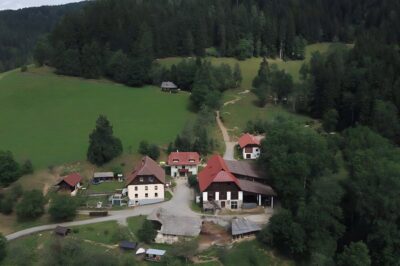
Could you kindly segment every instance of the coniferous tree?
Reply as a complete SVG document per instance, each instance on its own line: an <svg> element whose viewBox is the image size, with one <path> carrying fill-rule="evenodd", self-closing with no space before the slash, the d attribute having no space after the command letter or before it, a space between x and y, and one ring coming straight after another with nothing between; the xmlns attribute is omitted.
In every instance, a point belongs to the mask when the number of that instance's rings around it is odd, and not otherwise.
<svg viewBox="0 0 400 266"><path fill-rule="evenodd" d="M88 161L99 166L100 166L108 162L122 153L122 145L121 141L117 138L113 136L113 129L110 123L104 115L100 115L96 122L96 127L90 135L89 138L89 145L87 153L87 157Z"/></svg>

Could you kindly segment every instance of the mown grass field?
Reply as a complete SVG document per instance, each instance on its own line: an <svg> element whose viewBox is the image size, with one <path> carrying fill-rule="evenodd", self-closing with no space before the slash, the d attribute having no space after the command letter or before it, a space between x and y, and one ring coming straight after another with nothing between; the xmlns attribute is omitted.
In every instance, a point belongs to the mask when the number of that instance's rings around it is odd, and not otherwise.
<svg viewBox="0 0 400 266"><path fill-rule="evenodd" d="M190 113L187 108L189 95L185 93L174 94L162 93L157 87L147 86L140 88L132 88L106 81L95 81L54 75L49 69L39 68L32 68L26 73L14 71L1 75L0 82L0 149L12 151L18 160L31 159L36 169L85 159L88 145L88 136L95 126L95 122L99 114L103 114L107 116L113 125L115 135L122 140L125 153L136 152L139 142L145 139L153 143L164 145L175 138L176 134L181 131L185 124L194 114Z"/></svg>

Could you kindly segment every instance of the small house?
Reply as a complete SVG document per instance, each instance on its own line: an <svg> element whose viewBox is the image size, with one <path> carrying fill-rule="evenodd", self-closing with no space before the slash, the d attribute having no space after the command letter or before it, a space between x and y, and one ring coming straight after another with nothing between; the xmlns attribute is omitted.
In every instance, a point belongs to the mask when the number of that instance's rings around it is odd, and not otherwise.
<svg viewBox="0 0 400 266"><path fill-rule="evenodd" d="M238 141L240 148L242 152L243 159L255 159L259 158L261 151L260 139L248 133L246 133L240 137Z"/></svg>
<svg viewBox="0 0 400 266"><path fill-rule="evenodd" d="M182 152L176 151L178 152L173 152L169 155L168 160L168 166L170 166L171 172L171 176L173 177L182 176L197 175L198 171L198 166L200 162L200 155L196 152Z"/></svg>
<svg viewBox="0 0 400 266"><path fill-rule="evenodd" d="M130 251L128 250L136 250L136 249L138 245L138 243L134 242L125 241L121 241L119 244L120 249L126 250Z"/></svg>
<svg viewBox="0 0 400 266"><path fill-rule="evenodd" d="M254 236L257 232L261 231L261 227L257 224L247 219L247 218L242 217L240 218L234 218L232 221L231 232L233 239L238 239L246 237Z"/></svg>
<svg viewBox="0 0 400 266"><path fill-rule="evenodd" d="M66 236L70 233L71 229L67 228L68 227L57 226L54 231L55 234L61 236Z"/></svg>
<svg viewBox="0 0 400 266"><path fill-rule="evenodd" d="M75 195L77 191L81 186L82 176L78 173L73 173L66 176L60 178L62 179L57 183L58 188L62 191L66 191L71 192L71 195Z"/></svg>
<svg viewBox="0 0 400 266"><path fill-rule="evenodd" d="M145 255L145 260L156 262L160 262L161 261L163 256L164 256L166 252L165 250L151 249L147 249Z"/></svg>
<svg viewBox="0 0 400 266"><path fill-rule="evenodd" d="M164 201L164 197L165 175L164 169L159 166L156 162L149 157L145 155L140 161L132 173L128 176L126 184L128 191L129 202L129 206L133 206L149 204L156 203Z"/></svg>
<svg viewBox="0 0 400 266"><path fill-rule="evenodd" d="M112 172L95 172L93 176L92 183L94 184L98 184L105 181L112 181L115 177L114 173Z"/></svg>
<svg viewBox="0 0 400 266"><path fill-rule="evenodd" d="M178 90L178 89L177 85L170 81L164 81L163 83L162 81L161 87L162 91L164 91L176 93Z"/></svg>

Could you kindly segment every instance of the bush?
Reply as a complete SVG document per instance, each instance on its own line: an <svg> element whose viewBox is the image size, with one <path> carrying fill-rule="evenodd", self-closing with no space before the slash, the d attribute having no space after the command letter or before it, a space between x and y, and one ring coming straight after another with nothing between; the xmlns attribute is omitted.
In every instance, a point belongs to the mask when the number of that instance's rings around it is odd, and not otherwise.
<svg viewBox="0 0 400 266"><path fill-rule="evenodd" d="M7 193L0 201L0 212L6 215L11 214L13 210L15 201L15 198L10 194L12 193Z"/></svg>
<svg viewBox="0 0 400 266"><path fill-rule="evenodd" d="M131 235L130 232L127 227L119 226L112 235L112 241L116 243L125 240L129 240L131 239Z"/></svg>
<svg viewBox="0 0 400 266"><path fill-rule="evenodd" d="M21 170L21 175L24 175L33 174L34 171L33 166L30 160L26 160L21 166L20 172Z"/></svg>
<svg viewBox="0 0 400 266"><path fill-rule="evenodd" d="M20 70L22 72L26 72L28 69L29 68L25 65L21 67Z"/></svg>
<svg viewBox="0 0 400 266"><path fill-rule="evenodd" d="M49 213L54 221L59 221L71 220L76 216L76 212L78 205L78 203L76 199L66 195L56 195L52 200L51 205L50 203Z"/></svg>
<svg viewBox="0 0 400 266"><path fill-rule="evenodd" d="M22 199L18 204L16 208L18 219L23 220L28 219L32 219L36 218L40 216L44 213L44 206L46 202L46 201L41 191L36 190L32 190L24 193Z"/></svg>
<svg viewBox="0 0 400 266"><path fill-rule="evenodd" d="M137 235L138 237L141 241L146 243L149 244L154 240L157 234L157 233L152 222L148 220L145 220L143 224L141 229L138 231Z"/></svg>
<svg viewBox="0 0 400 266"><path fill-rule="evenodd" d="M197 182L197 177L194 175L190 175L188 178L188 182L190 187L195 188L193 187L197 187L198 181Z"/></svg>

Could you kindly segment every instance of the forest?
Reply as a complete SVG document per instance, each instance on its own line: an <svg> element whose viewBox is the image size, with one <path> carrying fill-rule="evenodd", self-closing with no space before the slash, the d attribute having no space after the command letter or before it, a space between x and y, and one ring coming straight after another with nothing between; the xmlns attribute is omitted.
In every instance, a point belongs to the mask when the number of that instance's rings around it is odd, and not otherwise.
<svg viewBox="0 0 400 266"><path fill-rule="evenodd" d="M10 10L0 11L0 72L16 68L28 63L32 63L33 51L37 41L40 37L50 32L61 18L64 15L69 12L72 12L80 8L85 4L82 3L76 3L60 6L48 6L32 8L28 8L14 11Z"/></svg>

